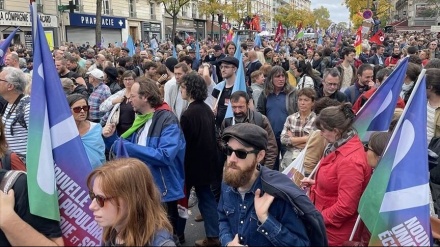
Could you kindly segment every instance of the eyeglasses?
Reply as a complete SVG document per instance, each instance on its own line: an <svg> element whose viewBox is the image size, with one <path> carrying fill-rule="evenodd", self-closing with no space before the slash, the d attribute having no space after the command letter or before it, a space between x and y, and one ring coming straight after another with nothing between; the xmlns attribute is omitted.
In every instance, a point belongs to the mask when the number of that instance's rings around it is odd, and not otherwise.
<svg viewBox="0 0 440 247"><path fill-rule="evenodd" d="M91 106L77 106L79 107L70 108L72 109L74 113L80 113L81 111L82 110L86 112L89 111L90 107Z"/></svg>
<svg viewBox="0 0 440 247"><path fill-rule="evenodd" d="M90 191L89 192L89 196L92 201L93 201L95 198L97 203L101 208L105 206L104 205L105 201L112 199L114 197L110 197L106 198L102 196L98 195L97 196L94 192Z"/></svg>
<svg viewBox="0 0 440 247"><path fill-rule="evenodd" d="M258 150L253 150L249 151L241 150L235 150L228 146L227 146L224 151L227 156L231 156L233 152L238 157L236 158L242 159L246 159L247 155L252 153L256 154L260 151Z"/></svg>
<svg viewBox="0 0 440 247"><path fill-rule="evenodd" d="M376 153L378 152L376 152L370 147L369 146L367 143L363 145L364 149L365 152L370 151L371 151L378 156L382 156Z"/></svg>
<svg viewBox="0 0 440 247"><path fill-rule="evenodd" d="M337 83L331 83L325 82L325 84L329 85L327 86L336 87L340 85Z"/></svg>

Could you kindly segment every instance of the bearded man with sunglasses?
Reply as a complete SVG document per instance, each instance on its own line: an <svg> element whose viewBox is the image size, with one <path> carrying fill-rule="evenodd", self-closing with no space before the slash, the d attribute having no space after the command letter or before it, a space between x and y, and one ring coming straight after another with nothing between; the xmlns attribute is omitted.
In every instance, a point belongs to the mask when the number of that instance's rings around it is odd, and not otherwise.
<svg viewBox="0 0 440 247"><path fill-rule="evenodd" d="M259 169L260 163L265 157L267 146L267 132L262 128L254 124L246 123L241 123L226 128L221 139L226 143L225 150L227 161L224 168L222 190L220 201L218 206L220 238L222 246L309 246L309 241L304 224L287 201L272 196L262 191L261 173Z"/></svg>

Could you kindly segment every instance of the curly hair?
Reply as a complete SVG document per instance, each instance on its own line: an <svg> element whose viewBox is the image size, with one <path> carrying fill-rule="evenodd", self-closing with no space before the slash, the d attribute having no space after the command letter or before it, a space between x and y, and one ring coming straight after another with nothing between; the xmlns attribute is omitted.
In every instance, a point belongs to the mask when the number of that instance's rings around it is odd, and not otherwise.
<svg viewBox="0 0 440 247"><path fill-rule="evenodd" d="M207 86L203 78L194 72L192 72L183 76L182 81L182 87L186 88L186 90L187 96L196 101L204 101L207 97L208 96L207 91Z"/></svg>

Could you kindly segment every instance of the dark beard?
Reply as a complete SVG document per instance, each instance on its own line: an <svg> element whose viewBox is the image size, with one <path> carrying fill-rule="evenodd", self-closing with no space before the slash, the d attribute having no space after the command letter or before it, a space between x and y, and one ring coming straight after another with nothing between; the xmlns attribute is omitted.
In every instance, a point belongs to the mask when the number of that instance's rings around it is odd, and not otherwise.
<svg viewBox="0 0 440 247"><path fill-rule="evenodd" d="M392 57L395 58L400 58L401 56L400 52L399 54L394 54L393 52Z"/></svg>
<svg viewBox="0 0 440 247"><path fill-rule="evenodd" d="M238 188L247 185L252 178L253 173L256 169L257 163L256 159L255 159L252 166L251 166L244 169L238 168L234 161L234 163L229 162L226 166L224 171L223 178L224 182L228 185L234 188ZM237 169L232 170L228 167L233 167Z"/></svg>

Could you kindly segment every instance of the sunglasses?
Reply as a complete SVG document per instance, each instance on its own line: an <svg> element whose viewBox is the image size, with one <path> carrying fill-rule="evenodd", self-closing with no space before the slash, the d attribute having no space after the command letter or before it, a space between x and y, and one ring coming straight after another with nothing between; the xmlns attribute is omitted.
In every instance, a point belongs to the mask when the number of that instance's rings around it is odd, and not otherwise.
<svg viewBox="0 0 440 247"><path fill-rule="evenodd" d="M260 151L258 150L247 151L243 150L235 150L228 146L227 146L224 151L227 156L231 156L233 152L238 157L236 158L242 159L246 159L247 155L252 153L256 154Z"/></svg>
<svg viewBox="0 0 440 247"><path fill-rule="evenodd" d="M367 143L363 145L364 149L365 152L370 151L371 151L378 156L382 156L378 154L371 148L370 148L368 144Z"/></svg>
<svg viewBox="0 0 440 247"><path fill-rule="evenodd" d="M89 196L92 201L93 201L95 198L97 203L101 208L105 206L104 205L105 201L112 199L112 197L106 198L102 196L98 195L95 195L94 192L90 191L89 192Z"/></svg>
<svg viewBox="0 0 440 247"><path fill-rule="evenodd" d="M72 108L73 112L76 113L80 113L81 111L82 110L86 112L89 111L90 107L91 106L80 106Z"/></svg>

